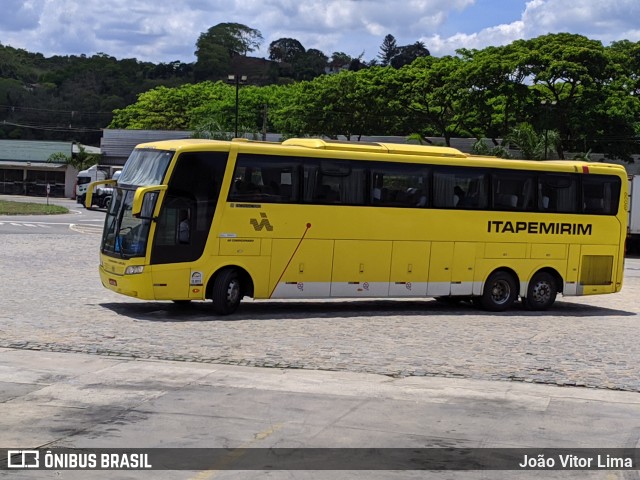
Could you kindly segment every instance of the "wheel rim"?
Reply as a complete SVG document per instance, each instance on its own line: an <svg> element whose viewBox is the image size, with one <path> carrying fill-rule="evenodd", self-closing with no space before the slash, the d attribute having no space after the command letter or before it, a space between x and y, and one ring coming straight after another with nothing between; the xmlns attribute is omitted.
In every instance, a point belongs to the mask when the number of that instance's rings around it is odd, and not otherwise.
<svg viewBox="0 0 640 480"><path fill-rule="evenodd" d="M238 280L235 279L230 281L227 290L227 301L228 305L232 305L236 304L239 300L240 296L240 284Z"/></svg>
<svg viewBox="0 0 640 480"><path fill-rule="evenodd" d="M502 305L508 302L511 295L511 287L509 283L505 280L499 280L492 284L491 293L491 297L493 302L497 305Z"/></svg>
<svg viewBox="0 0 640 480"><path fill-rule="evenodd" d="M544 304L551 300L551 287L548 282L539 282L534 285L532 290L531 295L533 302L540 304Z"/></svg>

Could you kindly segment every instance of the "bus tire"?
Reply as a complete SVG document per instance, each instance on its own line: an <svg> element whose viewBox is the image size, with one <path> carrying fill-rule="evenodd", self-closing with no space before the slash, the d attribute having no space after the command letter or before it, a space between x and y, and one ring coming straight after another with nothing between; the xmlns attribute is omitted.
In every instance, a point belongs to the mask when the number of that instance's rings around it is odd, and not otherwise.
<svg viewBox="0 0 640 480"><path fill-rule="evenodd" d="M517 283L512 274L505 271L498 271L491 274L485 283L482 297L480 299L480 303L484 309L497 312L506 310L512 306L518 296Z"/></svg>
<svg viewBox="0 0 640 480"><path fill-rule="evenodd" d="M546 272L539 272L534 275L529 283L527 290L527 294L523 301L525 308L529 310L539 311L548 309L555 301L558 290L556 279L550 274Z"/></svg>
<svg viewBox="0 0 640 480"><path fill-rule="evenodd" d="M227 315L233 313L239 305L242 298L242 285L237 270L233 268L225 268L217 274L212 287L211 298L213 302L213 308L216 313L220 315Z"/></svg>

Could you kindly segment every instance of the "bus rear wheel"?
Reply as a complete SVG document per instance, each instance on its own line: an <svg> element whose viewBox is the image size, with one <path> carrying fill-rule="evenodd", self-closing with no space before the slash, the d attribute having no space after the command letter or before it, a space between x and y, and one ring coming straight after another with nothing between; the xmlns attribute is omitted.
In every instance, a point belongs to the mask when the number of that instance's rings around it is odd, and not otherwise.
<svg viewBox="0 0 640 480"><path fill-rule="evenodd" d="M242 298L242 287L240 277L235 269L231 268L226 268L217 275L214 281L211 294L211 298L213 302L213 308L216 313L220 315L227 315L233 313L239 305Z"/></svg>
<svg viewBox="0 0 640 480"><path fill-rule="evenodd" d="M499 271L491 274L485 283L483 294L480 300L482 307L490 311L504 311L511 307L517 298L518 293L517 288L517 284L512 274L504 271Z"/></svg>
<svg viewBox="0 0 640 480"><path fill-rule="evenodd" d="M529 310L535 310L539 311L548 309L555 301L558 289L556 281L552 275L546 272L540 272L535 274L529 283L526 296L523 300L524 306Z"/></svg>

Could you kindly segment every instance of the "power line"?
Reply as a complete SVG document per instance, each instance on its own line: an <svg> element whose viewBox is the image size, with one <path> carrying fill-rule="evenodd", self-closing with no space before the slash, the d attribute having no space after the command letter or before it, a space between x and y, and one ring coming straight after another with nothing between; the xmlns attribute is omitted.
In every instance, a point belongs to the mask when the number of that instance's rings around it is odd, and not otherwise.
<svg viewBox="0 0 640 480"><path fill-rule="evenodd" d="M0 103L0 108L13 113L18 112L43 112L52 113L67 114L72 116L79 115L104 116L109 115L113 115L113 112L89 112L77 110L68 110L50 109L42 108L26 107L6 105L1 105Z"/></svg>
<svg viewBox="0 0 640 480"><path fill-rule="evenodd" d="M70 125L67 127L48 125L39 125L35 124L31 125L27 124L21 124L3 120L1 125L8 125L23 128L46 131L71 132L87 133L90 132L101 132L102 129L89 128L81 127L73 127Z"/></svg>

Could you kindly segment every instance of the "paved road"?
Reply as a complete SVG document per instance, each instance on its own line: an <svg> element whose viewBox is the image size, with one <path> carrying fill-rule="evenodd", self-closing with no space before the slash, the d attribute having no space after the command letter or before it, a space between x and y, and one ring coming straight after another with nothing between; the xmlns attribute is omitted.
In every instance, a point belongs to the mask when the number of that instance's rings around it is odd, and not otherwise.
<svg viewBox="0 0 640 480"><path fill-rule="evenodd" d="M95 209L87 210L73 200L60 198L50 198L49 203L53 205L59 205L70 209L70 214L54 215L24 215L0 216L0 235L9 234L64 234L68 235L81 234L87 234L100 235L103 227L105 214L104 210ZM34 197L7 195L0 195L0 200L15 201L35 203L45 203L48 199L41 197Z"/></svg>
<svg viewBox="0 0 640 480"><path fill-rule="evenodd" d="M452 308L432 300L308 302L247 301L232 317L215 317L204 302L183 307L167 302L146 302L120 296L102 288L97 273L99 235L14 235L4 235L0 267L4 281L0 283L0 347L99 354L127 357L259 366L374 373L394 377L429 376L527 382L640 392L640 344L637 340L640 280L640 260L627 259L625 286L621 293L605 296L560 298L552 312L536 313L517 309L504 313L488 313L464 306Z"/></svg>

